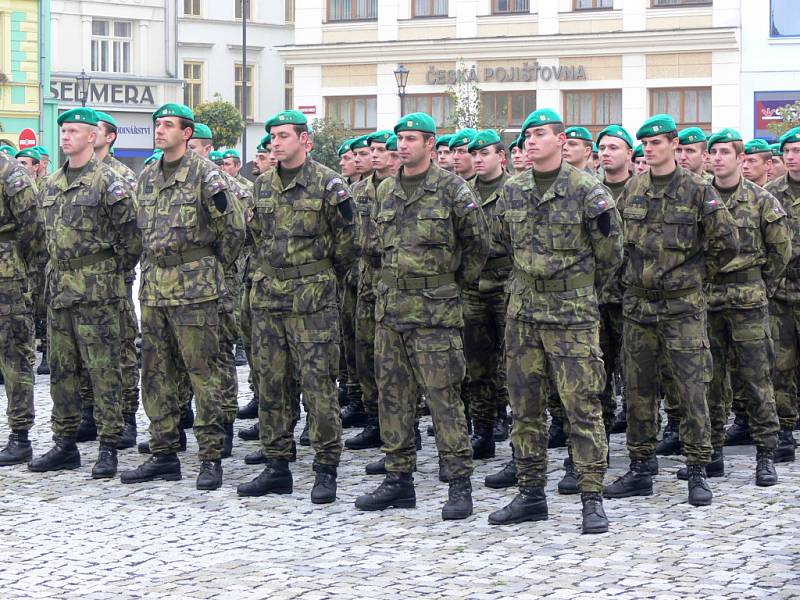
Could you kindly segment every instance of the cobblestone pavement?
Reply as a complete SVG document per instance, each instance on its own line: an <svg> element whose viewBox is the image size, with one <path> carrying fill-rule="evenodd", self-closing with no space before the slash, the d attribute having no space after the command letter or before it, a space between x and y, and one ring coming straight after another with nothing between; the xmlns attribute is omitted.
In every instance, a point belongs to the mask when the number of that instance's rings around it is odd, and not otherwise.
<svg viewBox="0 0 800 600"><path fill-rule="evenodd" d="M232 459L224 461L225 481L221 490L204 493L195 489L197 443L189 435L189 451L181 456L184 478L181 482L123 485L116 481L93 481L89 475L97 450L96 442L81 445L83 465L78 471L33 475L23 465L0 469L0 598L42 598L120 599L132 598L259 598L458 599L545 598L800 598L800 497L800 464L779 465L780 486L760 489L753 484L754 453L751 447L726 449L726 477L710 480L715 496L712 507L692 508L686 503L686 484L675 479L678 461L662 459L654 497L605 501L612 531L600 536L580 536L580 497L558 495L555 489L565 451L550 451L549 520L503 528L488 526L487 514L511 500L515 490L496 491L483 487L483 478L510 458L507 444L501 444L496 460L479 461L474 478L475 516L463 522L441 522L440 510L448 489L437 480L437 459L433 439L425 437L417 480L417 510L392 510L381 513L360 513L352 507L356 496L374 488L381 479L364 475L364 465L379 456L378 450L344 452L336 504L314 507L308 498L313 481L311 449L300 446L293 495L238 499L234 486L255 476L260 468L244 465L243 456L257 446L237 439ZM50 444L48 377L38 377L36 388L37 424L32 433L35 454L46 450ZM612 438L612 467L608 479L625 471L624 434ZM142 459L135 449L120 452L120 469L135 467ZM247 400L246 367L240 370L241 405ZM140 440L146 439L146 416L139 412ZM4 440L8 432L3 422L0 434Z"/></svg>

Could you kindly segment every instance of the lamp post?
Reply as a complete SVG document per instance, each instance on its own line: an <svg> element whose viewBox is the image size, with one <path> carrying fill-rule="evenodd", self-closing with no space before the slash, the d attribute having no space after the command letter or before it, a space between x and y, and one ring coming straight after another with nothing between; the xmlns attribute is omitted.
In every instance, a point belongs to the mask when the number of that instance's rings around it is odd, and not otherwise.
<svg viewBox="0 0 800 600"><path fill-rule="evenodd" d="M91 76L86 74L83 68L81 72L76 78L77 88L79 95L79 97L82 107L85 107L88 99L89 87L91 80Z"/></svg>
<svg viewBox="0 0 800 600"><path fill-rule="evenodd" d="M398 95L400 99L401 116L405 115L405 105L404 101L406 93L406 87L410 70L400 63L394 72L396 80Z"/></svg>
<svg viewBox="0 0 800 600"><path fill-rule="evenodd" d="M248 102L248 90L247 55L247 25L249 9L248 4L248 0L242 0L242 115L244 122L244 126L242 134L242 140L241 163L243 166L247 161L247 124Z"/></svg>

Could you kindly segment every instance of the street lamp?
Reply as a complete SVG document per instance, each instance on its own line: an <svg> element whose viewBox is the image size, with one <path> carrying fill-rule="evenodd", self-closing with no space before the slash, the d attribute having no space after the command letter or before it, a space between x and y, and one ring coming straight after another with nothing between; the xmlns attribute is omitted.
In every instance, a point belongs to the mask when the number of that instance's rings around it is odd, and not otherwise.
<svg viewBox="0 0 800 600"><path fill-rule="evenodd" d="M86 74L83 68L81 72L76 78L77 88L79 94L79 98L82 106L85 107L88 99L89 85L91 81L91 76Z"/></svg>
<svg viewBox="0 0 800 600"><path fill-rule="evenodd" d="M396 80L398 95L400 99L401 117L405 114L404 100L406 93L406 87L410 70L400 63L394 72Z"/></svg>

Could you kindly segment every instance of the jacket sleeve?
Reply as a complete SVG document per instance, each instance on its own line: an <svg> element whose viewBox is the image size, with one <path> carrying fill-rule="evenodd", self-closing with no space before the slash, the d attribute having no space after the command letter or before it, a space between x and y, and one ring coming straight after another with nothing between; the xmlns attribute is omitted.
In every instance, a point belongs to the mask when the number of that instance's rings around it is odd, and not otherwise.
<svg viewBox="0 0 800 600"><path fill-rule="evenodd" d="M703 186L703 192L701 212L701 219L705 245L705 256L706 276L708 280L712 280L720 270L724 266L736 257L739 247L738 228L734 219L720 198L718 193L711 185Z"/></svg>
<svg viewBox="0 0 800 600"><path fill-rule="evenodd" d="M456 233L461 246L461 261L456 272L456 280L462 288L474 280L480 275L490 251L491 243L491 237L487 220L476 195L465 182L458 190L453 201L453 210Z"/></svg>
<svg viewBox="0 0 800 600"><path fill-rule="evenodd" d="M356 258L356 253L354 204L350 190L340 178L336 177L328 181L324 188L325 205L334 241L333 255L332 259L336 273L339 278L344 277Z"/></svg>
<svg viewBox="0 0 800 600"><path fill-rule="evenodd" d="M237 209L239 205L227 182L217 170L209 169L202 173L203 180L201 190L202 203L210 217L210 223L216 234L215 252L223 267L226 272L230 269L238 257L246 239L246 231L243 212Z"/></svg>
<svg viewBox="0 0 800 600"><path fill-rule="evenodd" d="M26 262L26 271L43 270L48 258L45 243L45 234L43 216L38 207L37 191L27 174L20 173L19 185L13 186L6 186L5 193L9 201L11 212L17 224L17 243L22 259Z"/></svg>
<svg viewBox="0 0 800 600"><path fill-rule="evenodd" d="M777 285L778 280L784 272L791 257L792 248L791 231L788 225L788 220L785 212L779 201L772 194L765 193L765 197L762 210L761 231L766 251L766 261L762 268L762 275L765 282L768 295L771 296Z"/></svg>
<svg viewBox="0 0 800 600"><path fill-rule="evenodd" d="M623 239L621 218L611 194L602 186L598 185L587 194L585 206L586 222L595 260L595 286L599 297L605 296L604 287L616 279L616 275L623 261Z"/></svg>
<svg viewBox="0 0 800 600"><path fill-rule="evenodd" d="M123 271L127 272L135 268L142 254L143 242L141 232L137 225L134 191L130 184L121 176L116 176L115 172L115 177L108 185L105 196L105 201L112 225L117 231L118 240L115 249L122 262Z"/></svg>

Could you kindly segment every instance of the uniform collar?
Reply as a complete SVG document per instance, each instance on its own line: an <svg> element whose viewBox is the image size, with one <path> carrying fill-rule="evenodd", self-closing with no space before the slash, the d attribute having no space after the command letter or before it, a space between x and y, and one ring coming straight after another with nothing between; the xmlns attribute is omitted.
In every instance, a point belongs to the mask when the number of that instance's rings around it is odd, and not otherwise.
<svg viewBox="0 0 800 600"><path fill-rule="evenodd" d="M64 191L83 185L91 185L94 173L100 163L94 152L89 160L83 168L79 177L73 181L71 185L67 182L67 172L69 161L65 161L59 172L59 177L56 183L59 188Z"/></svg>
<svg viewBox="0 0 800 600"><path fill-rule="evenodd" d="M191 163L195 154L187 148L187 150L182 157L173 177L169 182L165 181L163 171L161 167L162 157L158 164L156 180L156 185L161 189L169 187L178 182L184 183L188 177Z"/></svg>

